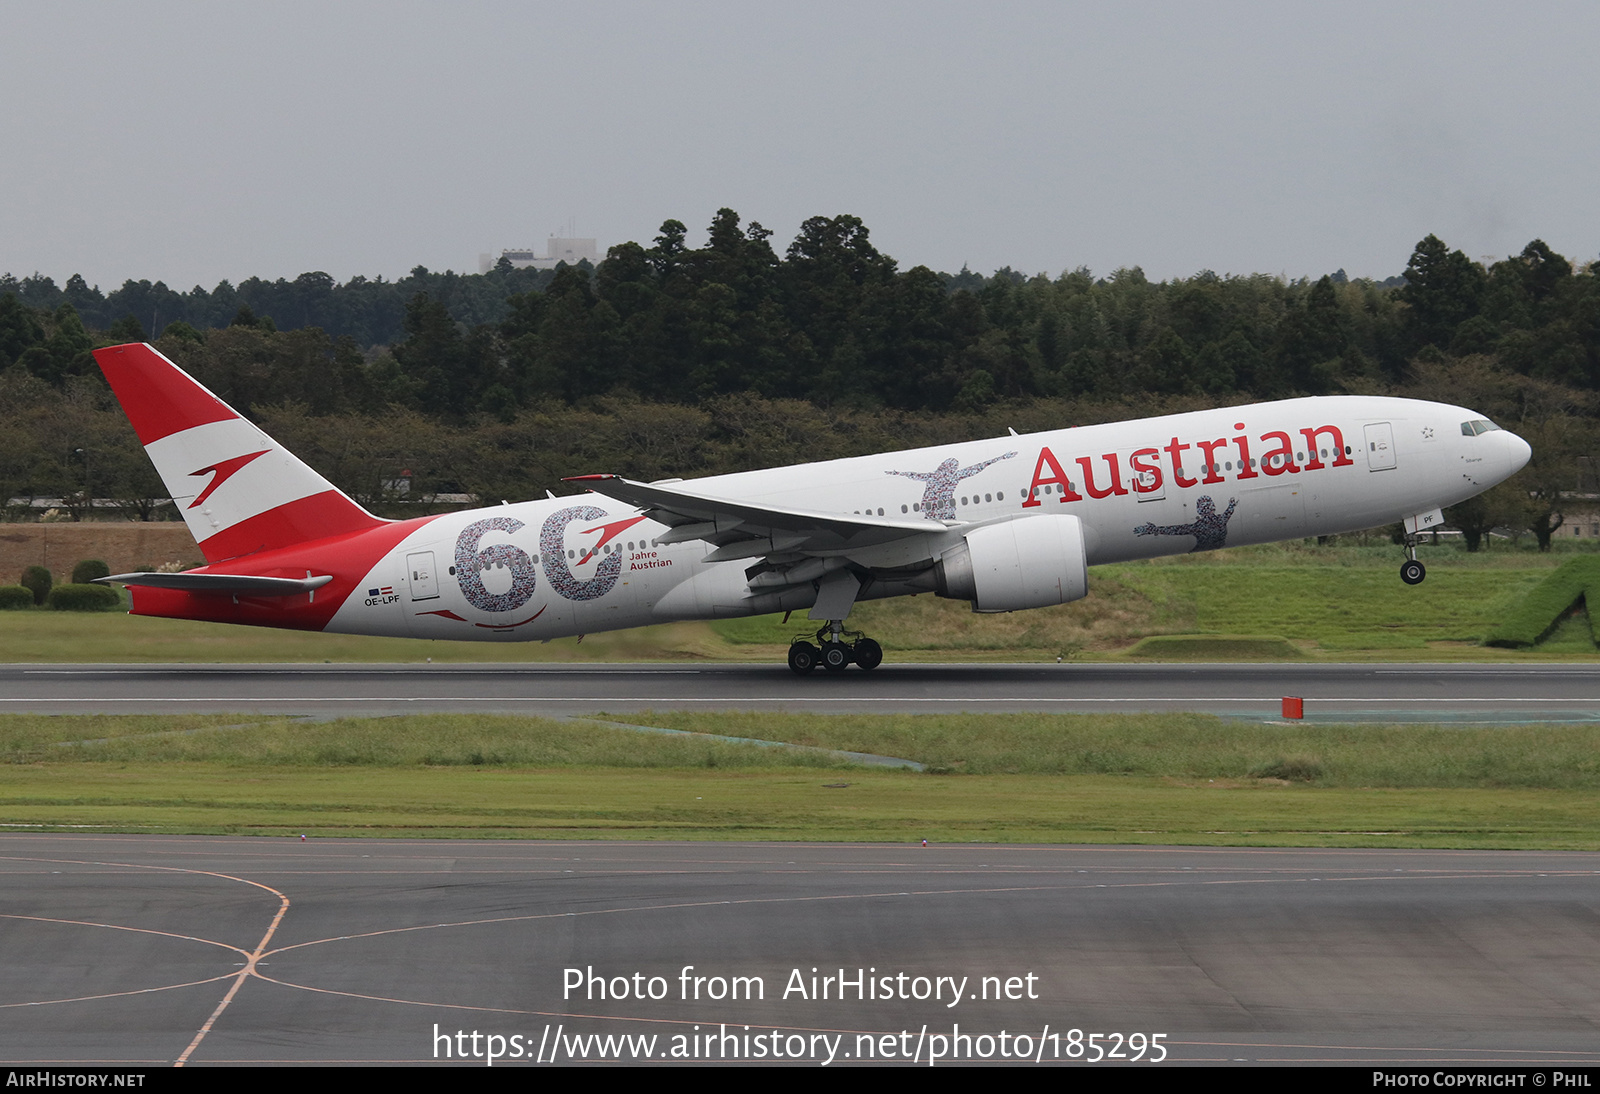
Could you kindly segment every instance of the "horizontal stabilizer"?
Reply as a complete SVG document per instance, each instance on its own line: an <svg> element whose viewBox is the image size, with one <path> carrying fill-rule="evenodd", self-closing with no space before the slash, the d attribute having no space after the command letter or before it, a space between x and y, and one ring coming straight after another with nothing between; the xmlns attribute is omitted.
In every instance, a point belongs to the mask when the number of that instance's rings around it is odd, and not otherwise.
<svg viewBox="0 0 1600 1094"><path fill-rule="evenodd" d="M189 592L243 593L254 596L283 596L310 593L332 581L332 575L301 578L290 578L234 574L181 572L177 573L136 572L95 579L97 583L110 583L177 590Z"/></svg>

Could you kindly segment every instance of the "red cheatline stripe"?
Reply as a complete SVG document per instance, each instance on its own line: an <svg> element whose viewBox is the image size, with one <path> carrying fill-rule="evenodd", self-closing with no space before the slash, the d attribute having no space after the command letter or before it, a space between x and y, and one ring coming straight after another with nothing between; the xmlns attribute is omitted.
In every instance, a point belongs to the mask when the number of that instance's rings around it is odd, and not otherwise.
<svg viewBox="0 0 1600 1094"><path fill-rule="evenodd" d="M436 518L431 516L400 522L373 521L375 526L360 532L305 542L299 541L281 550L258 550L207 571L257 573L266 576L302 576L309 572L332 575L333 580L308 596L262 597L224 593L205 593L132 586L133 614L321 631L349 596L356 591L375 565L405 537Z"/></svg>

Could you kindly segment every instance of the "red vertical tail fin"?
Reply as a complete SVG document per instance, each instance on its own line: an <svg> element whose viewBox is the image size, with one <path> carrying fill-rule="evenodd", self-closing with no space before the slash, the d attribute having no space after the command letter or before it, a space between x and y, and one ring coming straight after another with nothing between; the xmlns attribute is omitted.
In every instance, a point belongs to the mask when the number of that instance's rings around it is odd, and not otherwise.
<svg viewBox="0 0 1600 1094"><path fill-rule="evenodd" d="M95 358L209 563L331 536L360 531L387 523L372 515L147 344L130 344L93 351Z"/></svg>

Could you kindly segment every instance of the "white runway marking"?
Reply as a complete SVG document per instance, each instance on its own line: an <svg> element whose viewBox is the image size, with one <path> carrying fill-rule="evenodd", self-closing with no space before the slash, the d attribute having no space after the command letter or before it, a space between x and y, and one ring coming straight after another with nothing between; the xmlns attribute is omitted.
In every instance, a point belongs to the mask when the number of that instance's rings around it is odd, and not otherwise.
<svg viewBox="0 0 1600 1094"><path fill-rule="evenodd" d="M950 705L1020 703L1058 704L1112 703L1133 704L1163 703L1193 705L1279 702L1277 694L1242 697L1047 697L1025 696L977 698L934 698L910 696L860 696L851 693L826 696L751 696L731 698L703 698L627 696L573 696L555 695L496 697L474 696L400 696L388 695L293 698L226 696L199 698L148 696L85 698L0 698L0 704L68 704L73 705L127 703L231 703L303 705L317 703L470 703L487 704L547 702L608 704L627 703L709 704L770 703L933 703ZM1307 702L1382 706L1392 704L1576 704L1600 702L1600 697L1573 697L1558 699L1523 697L1389 697L1323 698L1302 695Z"/></svg>
<svg viewBox="0 0 1600 1094"><path fill-rule="evenodd" d="M216 671L241 672L253 676L288 675L343 676L394 675L415 676L420 672L454 670L455 666L441 665L437 666L412 666L401 669L324 669L315 667L274 669L217 667ZM600 665L597 669L530 670L521 668L476 670L500 674L525 672L543 677L594 675L602 672L607 676L639 675L646 676L703 674L706 670L665 669L661 670L613 670ZM67 669L23 669L23 675L167 675L169 671L159 666L133 668ZM201 672L210 666L201 666Z"/></svg>

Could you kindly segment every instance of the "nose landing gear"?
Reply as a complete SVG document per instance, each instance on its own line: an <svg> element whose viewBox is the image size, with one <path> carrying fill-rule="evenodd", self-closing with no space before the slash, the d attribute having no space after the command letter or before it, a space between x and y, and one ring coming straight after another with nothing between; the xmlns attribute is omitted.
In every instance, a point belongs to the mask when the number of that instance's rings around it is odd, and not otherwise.
<svg viewBox="0 0 1600 1094"><path fill-rule="evenodd" d="M1408 585L1417 585L1423 582L1426 575L1426 569L1423 563L1416 558L1416 551L1417 535L1413 533L1407 533L1406 541L1407 560L1403 563L1400 569L1401 580Z"/></svg>
<svg viewBox="0 0 1600 1094"><path fill-rule="evenodd" d="M842 630L842 621L834 620L816 632L797 638L789 648L788 657L789 668L799 675L807 675L820 665L829 672L842 672L852 663L869 672L882 663L883 653L880 644L859 632L846 632Z"/></svg>

